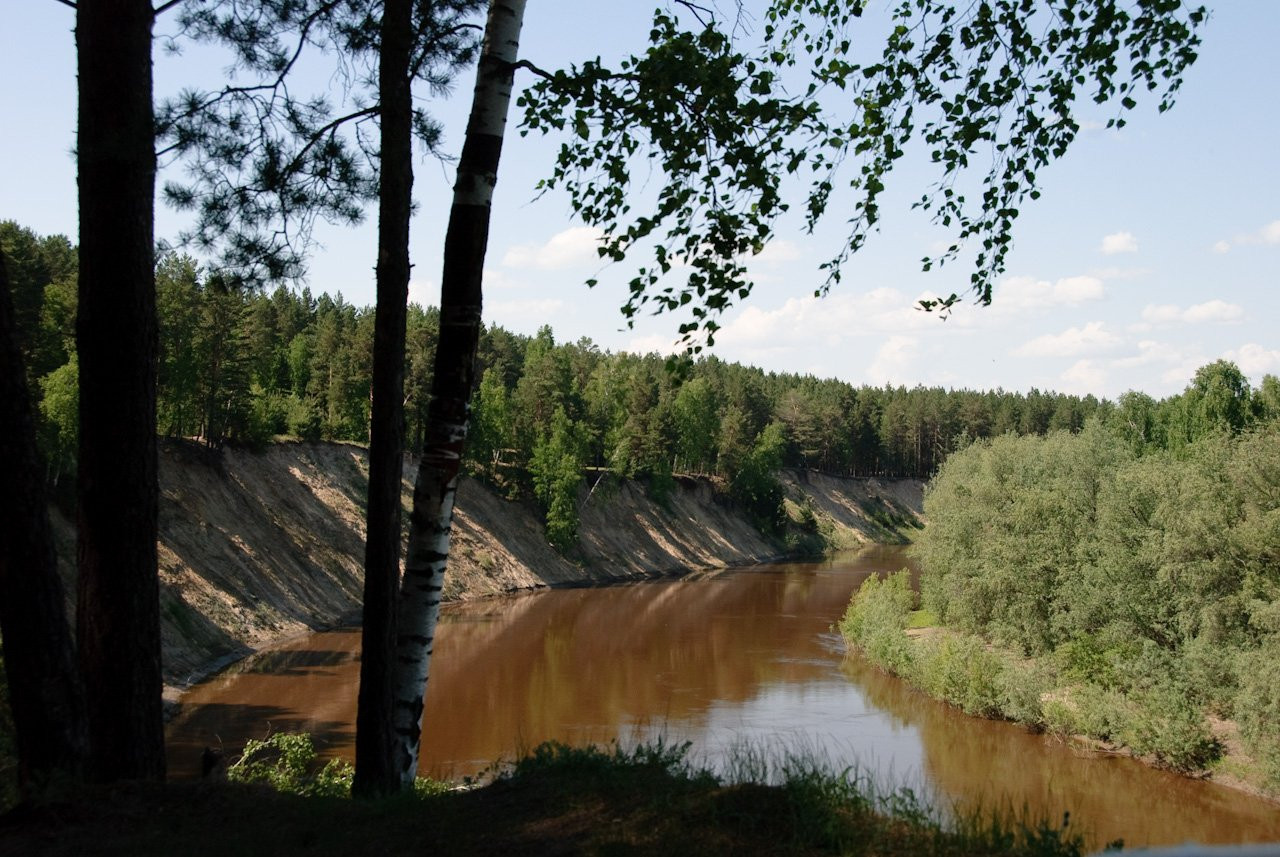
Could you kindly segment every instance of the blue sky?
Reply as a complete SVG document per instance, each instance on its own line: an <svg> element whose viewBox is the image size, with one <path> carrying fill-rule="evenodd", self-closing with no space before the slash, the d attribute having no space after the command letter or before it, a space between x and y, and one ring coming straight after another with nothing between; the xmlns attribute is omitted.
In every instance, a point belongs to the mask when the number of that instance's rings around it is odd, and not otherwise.
<svg viewBox="0 0 1280 857"><path fill-rule="evenodd" d="M835 251L841 218L808 236L790 222L752 266L758 285L750 299L724 316L716 354L769 369L839 377L854 383L1050 389L1112 397L1132 388L1160 396L1181 391L1196 367L1222 356L1236 361L1256 384L1264 373L1280 373L1280 167L1280 105L1275 45L1280 44L1280 4L1267 0L1222 0L1205 29L1202 52L1170 114L1141 107L1120 132L1103 129L1104 114L1080 116L1085 129L1066 157L1041 173L1043 196L1023 208L1008 269L987 309L965 304L945 322L912 309L920 296L964 291L969 271L957 265L922 274L918 260L936 246L941 235L905 205L922 191L929 174L907 170L893 176L881 231L847 267L844 281L824 300L810 296L822 279L817 265ZM534 183L549 172L556 141L507 136L486 266L486 319L527 334L549 323L561 341L589 337L607 350L666 350L680 321L674 317L643 318L627 331L618 312L631 271L626 263L602 269L594 251L594 233L572 221L563 196L535 198ZM0 91L0 218L15 220L42 233L77 233L74 166L75 74L72 10L52 0L23 0L0 31L0 72L9 83ZM652 1L534 0L521 44L524 55L546 68L644 48ZM307 283L313 291L340 292L354 304L372 303L375 235L372 216L362 227L322 227ZM430 304L439 283L440 251L452 178L446 165L420 159L416 168L412 298ZM157 50L156 85L159 94L220 75L219 60L204 54L169 57ZM446 149L460 145L472 80L468 71L451 100L428 105L446 125ZM183 221L160 207L156 235L172 238ZM602 284L592 291L582 283L593 276Z"/></svg>

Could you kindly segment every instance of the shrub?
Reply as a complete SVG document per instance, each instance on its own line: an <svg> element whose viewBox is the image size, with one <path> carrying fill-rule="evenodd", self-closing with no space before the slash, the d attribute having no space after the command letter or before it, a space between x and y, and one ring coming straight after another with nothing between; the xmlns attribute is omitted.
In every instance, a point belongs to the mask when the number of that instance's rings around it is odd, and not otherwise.
<svg viewBox="0 0 1280 857"><path fill-rule="evenodd" d="M266 784L280 792L317 797L344 797L349 795L354 772L350 764L340 760L331 760L322 767L317 767L317 755L310 736L306 734L277 733L264 741L249 739L239 759L227 769L228 779L237 782Z"/></svg>
<svg viewBox="0 0 1280 857"><path fill-rule="evenodd" d="M840 631L849 643L862 649L870 660L887 670L896 674L910 677L915 674L910 641L903 633L914 606L915 596L911 589L909 572L903 570L882 580L875 576L867 578L853 598L840 624Z"/></svg>
<svg viewBox="0 0 1280 857"><path fill-rule="evenodd" d="M1240 690L1235 701L1235 711L1243 735L1261 764L1270 786L1280 790L1280 736L1277 732L1277 725L1280 721L1280 636L1272 636L1261 649L1239 655Z"/></svg>
<svg viewBox="0 0 1280 857"><path fill-rule="evenodd" d="M1153 755L1160 764L1180 772L1198 771L1221 755L1221 746L1210 734L1201 711L1182 689L1171 683L1164 683L1141 692L1130 699L1135 703L1127 723L1122 726L1117 737L1134 752L1143 755Z"/></svg>
<svg viewBox="0 0 1280 857"><path fill-rule="evenodd" d="M966 635L949 635L924 642L916 658L917 675L921 685L929 694L962 708L968 714L986 717L998 717L1003 715L1000 686L1003 666L999 657L987 650L979 638Z"/></svg>
<svg viewBox="0 0 1280 857"><path fill-rule="evenodd" d="M1041 700L1050 683L1043 670L1022 663L1008 662L998 678L999 706L1004 717L1027 724L1037 729L1044 728L1045 722Z"/></svg>

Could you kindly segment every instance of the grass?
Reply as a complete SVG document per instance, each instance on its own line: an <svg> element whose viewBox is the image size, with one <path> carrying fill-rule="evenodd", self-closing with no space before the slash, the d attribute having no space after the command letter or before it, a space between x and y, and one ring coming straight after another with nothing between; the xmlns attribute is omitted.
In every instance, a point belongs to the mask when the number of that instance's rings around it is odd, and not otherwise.
<svg viewBox="0 0 1280 857"><path fill-rule="evenodd" d="M482 787L448 791L421 789L414 794L377 801L291 794L260 784L209 782L178 784L131 783L86 788L21 808L0 819L0 854L92 855L309 855L491 854L586 855L766 855L1080 855L1081 841L1061 825L976 817L944 823L906 791L881 796L864 778L833 770L803 753L774 758L744 748L722 777L690 763L686 746L658 742L627 749L542 745Z"/></svg>
<svg viewBox="0 0 1280 857"><path fill-rule="evenodd" d="M920 629L934 627L939 625L939 620L936 614L928 610L922 609L912 610L908 616L908 620L906 626L907 630L914 629Z"/></svg>

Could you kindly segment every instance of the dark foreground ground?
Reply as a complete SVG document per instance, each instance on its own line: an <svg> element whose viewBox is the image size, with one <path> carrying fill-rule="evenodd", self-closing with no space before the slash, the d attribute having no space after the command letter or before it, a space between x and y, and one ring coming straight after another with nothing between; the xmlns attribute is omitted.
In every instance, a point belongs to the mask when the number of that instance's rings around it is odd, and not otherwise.
<svg viewBox="0 0 1280 857"><path fill-rule="evenodd" d="M131 783L77 790L11 811L0 819L0 855L262 855L266 857L349 855L768 855L867 854L871 855L974 854L1079 855L1082 849L1056 828L974 822L946 832L905 800L871 801L841 779L817 773L790 774L782 785L726 784L684 765L679 754L610 752L550 747L519 763L514 771L481 788L368 802L345 798L301 797L264 786L222 782L161 784Z"/></svg>

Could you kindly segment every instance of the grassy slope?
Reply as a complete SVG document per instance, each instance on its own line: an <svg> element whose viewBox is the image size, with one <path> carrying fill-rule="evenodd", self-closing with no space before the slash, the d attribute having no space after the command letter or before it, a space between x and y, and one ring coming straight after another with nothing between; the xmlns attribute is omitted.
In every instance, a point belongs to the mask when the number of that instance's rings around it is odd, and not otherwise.
<svg viewBox="0 0 1280 857"><path fill-rule="evenodd" d="M836 778L810 771L794 772L783 785L724 784L685 765L679 752L651 748L625 753L543 747L507 776L481 789L368 803L338 798L305 798L273 792L265 787L218 783L160 785L135 783L89 789L0 820L0 855L227 855L417 855L421 854L598 855L689 854L1079 855L1079 845L1051 829L1008 831L996 824L971 825L963 832L945 831L922 814L901 805L894 815L872 810L872 801Z"/></svg>

